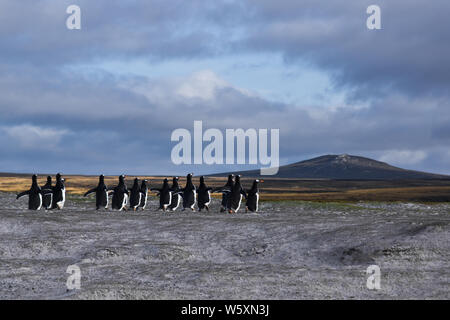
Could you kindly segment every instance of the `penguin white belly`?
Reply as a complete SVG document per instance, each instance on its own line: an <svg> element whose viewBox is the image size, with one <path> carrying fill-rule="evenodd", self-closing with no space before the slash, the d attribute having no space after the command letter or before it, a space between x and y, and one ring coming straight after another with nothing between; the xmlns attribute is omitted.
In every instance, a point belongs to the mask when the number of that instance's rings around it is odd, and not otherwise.
<svg viewBox="0 0 450 320"><path fill-rule="evenodd" d="M182 198L179 194L177 198L178 199L177 202L176 206L172 208L172 211L175 211L179 206L181 202L181 198Z"/></svg>
<svg viewBox="0 0 450 320"><path fill-rule="evenodd" d="M146 194L144 197L144 202L142 206L142 209L145 209L147 204L148 199L148 195Z"/></svg>
<svg viewBox="0 0 450 320"><path fill-rule="evenodd" d="M106 201L105 209L107 209L109 204L109 200L108 193L109 192L105 191L105 195Z"/></svg>
<svg viewBox="0 0 450 320"><path fill-rule="evenodd" d="M191 206L191 207L189 208L194 209L195 205L197 201L197 194L195 190L191 191L193 192L194 198L194 202Z"/></svg>
<svg viewBox="0 0 450 320"><path fill-rule="evenodd" d="M239 212L237 211L241 208L240 207L242 200L242 196L243 198L242 194L240 194L240 198L237 208L236 207L235 212Z"/></svg>
<svg viewBox="0 0 450 320"><path fill-rule="evenodd" d="M169 199L168 203L164 204L163 207L165 211L170 204L171 204L172 200L172 192L169 192Z"/></svg>
<svg viewBox="0 0 450 320"><path fill-rule="evenodd" d="M56 203L58 208L58 209L62 210L60 209L63 209L65 202L65 188L61 190L62 196L62 200Z"/></svg>
<svg viewBox="0 0 450 320"><path fill-rule="evenodd" d="M128 202L128 195L126 194L124 194L124 196L121 208L120 207L120 211L124 209Z"/></svg>
<svg viewBox="0 0 450 320"><path fill-rule="evenodd" d="M140 192L139 194L139 199L137 203L133 208L134 209L138 208L141 202L142 198L142 194Z"/></svg>
<svg viewBox="0 0 450 320"><path fill-rule="evenodd" d="M209 190L208 193L208 202L205 203L205 206L208 206L210 204L211 200L211 195Z"/></svg>
<svg viewBox="0 0 450 320"><path fill-rule="evenodd" d="M43 199L42 194L37 195L39 196L39 202L40 200L39 205L37 209L38 210L40 210L42 206L43 202Z"/></svg>
<svg viewBox="0 0 450 320"><path fill-rule="evenodd" d="M256 193L256 211L255 212L259 211L258 210L259 200L259 193Z"/></svg>
<svg viewBox="0 0 450 320"><path fill-rule="evenodd" d="M49 210L50 210L52 206L53 200L53 193L52 193L45 195L50 197L50 201L48 202L48 206L44 209Z"/></svg>

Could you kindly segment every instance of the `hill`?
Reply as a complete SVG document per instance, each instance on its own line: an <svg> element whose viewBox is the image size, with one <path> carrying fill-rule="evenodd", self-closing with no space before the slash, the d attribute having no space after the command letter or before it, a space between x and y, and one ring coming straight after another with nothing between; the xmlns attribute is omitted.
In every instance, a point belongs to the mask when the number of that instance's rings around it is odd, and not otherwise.
<svg viewBox="0 0 450 320"><path fill-rule="evenodd" d="M344 154L340 155L326 155L307 160L302 161L280 167L278 174L272 177L285 178L318 179L334 179L357 180L374 180L421 179L449 179L450 176L429 173L404 169L392 166L386 163L363 157ZM260 170L252 170L250 171L242 171L236 173L248 177L260 177ZM213 174L212 176L225 176L229 173Z"/></svg>

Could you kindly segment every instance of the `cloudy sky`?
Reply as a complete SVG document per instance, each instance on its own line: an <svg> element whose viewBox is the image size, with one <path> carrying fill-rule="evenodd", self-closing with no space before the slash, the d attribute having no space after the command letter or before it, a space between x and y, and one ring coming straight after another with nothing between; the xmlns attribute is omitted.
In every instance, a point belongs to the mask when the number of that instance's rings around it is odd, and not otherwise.
<svg viewBox="0 0 450 320"><path fill-rule="evenodd" d="M198 173L220 172L231 168L223 166L174 166L169 155L175 143L170 141L172 130L179 128L193 129L193 120L202 120L205 128L280 128L280 162L285 164L325 154L350 154L366 156L405 168L450 174L450 2L446 0L390 0L332 0L270 0L160 0L156 1L116 0L1 0L0 6L0 172L54 172L92 174L183 174L188 170ZM381 6L381 30L368 30L366 9L371 3ZM68 30L66 7L76 3L81 9L81 30Z"/></svg>

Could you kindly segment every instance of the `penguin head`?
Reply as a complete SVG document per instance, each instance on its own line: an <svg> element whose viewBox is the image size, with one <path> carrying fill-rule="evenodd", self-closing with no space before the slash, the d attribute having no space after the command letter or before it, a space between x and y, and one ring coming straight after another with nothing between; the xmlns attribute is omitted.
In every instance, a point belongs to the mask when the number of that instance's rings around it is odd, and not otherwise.
<svg viewBox="0 0 450 320"><path fill-rule="evenodd" d="M134 180L134 184L135 182L137 184L139 181L138 177L137 179L136 177Z"/></svg>
<svg viewBox="0 0 450 320"><path fill-rule="evenodd" d="M173 177L173 183L178 182L179 178L180 177Z"/></svg>
<svg viewBox="0 0 450 320"><path fill-rule="evenodd" d="M35 173L32 177L32 182L35 183L37 182L37 176Z"/></svg>
<svg viewBox="0 0 450 320"><path fill-rule="evenodd" d="M241 176L240 175L236 175L235 180L236 183L240 183L240 178Z"/></svg>
<svg viewBox="0 0 450 320"><path fill-rule="evenodd" d="M203 184L204 184L205 180L204 182L204 176L201 176L200 179L200 183Z"/></svg>
<svg viewBox="0 0 450 320"><path fill-rule="evenodd" d="M51 184L52 182L52 177L51 176L47 176L47 183Z"/></svg>
<svg viewBox="0 0 450 320"><path fill-rule="evenodd" d="M168 180L166 177L163 181L163 187L168 187Z"/></svg>
<svg viewBox="0 0 450 320"><path fill-rule="evenodd" d="M193 174L194 173L189 173L187 176L187 180L190 181L188 180L192 180Z"/></svg>
<svg viewBox="0 0 450 320"><path fill-rule="evenodd" d="M124 183L125 179L125 175L120 175L119 178L119 183Z"/></svg>
<svg viewBox="0 0 450 320"><path fill-rule="evenodd" d="M99 181L102 182L104 182L104 176L102 173L99 177Z"/></svg>
<svg viewBox="0 0 450 320"><path fill-rule="evenodd" d="M57 173L56 175L56 179L57 181L61 181L61 177L62 177L60 173Z"/></svg>

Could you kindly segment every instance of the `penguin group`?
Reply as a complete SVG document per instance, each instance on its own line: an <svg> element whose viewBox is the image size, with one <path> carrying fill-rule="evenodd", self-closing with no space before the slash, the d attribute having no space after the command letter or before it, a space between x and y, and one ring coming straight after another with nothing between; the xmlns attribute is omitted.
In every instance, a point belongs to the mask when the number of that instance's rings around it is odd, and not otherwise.
<svg viewBox="0 0 450 320"><path fill-rule="evenodd" d="M179 184L179 177L173 177L171 186L169 180L165 178L160 188L149 188L147 179L140 182L138 178L134 179L133 186L129 190L125 182L125 175L119 176L117 187L106 187L104 175L100 175L98 185L85 193L84 198L95 193L96 204L96 210L109 208L109 197L112 193L111 206L113 210L123 211L130 210L136 211L145 209L148 201L148 191L155 192L159 199L159 209L163 211L176 211L181 205L183 210L200 211L204 210L209 211L213 193L222 193L220 212L236 213L240 210L243 199L245 199L245 211L257 212L259 203L259 191L258 184L264 181L254 180L251 188L246 190L241 186L240 175L229 175L225 185L217 188L208 187L204 176L200 176L199 187L194 186L193 174L189 173L186 178L186 185L182 188ZM47 183L41 188L38 184L36 175L32 175L32 184L29 190L19 193L15 199L28 195L28 209L33 210L39 210L43 208L47 210L57 209L62 211L66 198L65 179L58 173L56 177L56 184L52 186L52 177L47 177Z"/></svg>
<svg viewBox="0 0 450 320"><path fill-rule="evenodd" d="M56 184L52 187L52 177L50 176L47 177L47 182L42 189L38 184L37 179L37 175L32 175L32 184L29 190L19 193L16 198L17 200L23 196L28 195L28 208L31 210L39 210L43 207L47 210L51 210L56 209L61 210L64 208L66 197L65 179L58 173L56 176Z"/></svg>

